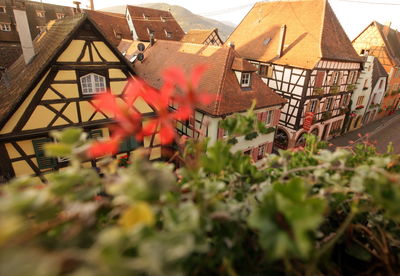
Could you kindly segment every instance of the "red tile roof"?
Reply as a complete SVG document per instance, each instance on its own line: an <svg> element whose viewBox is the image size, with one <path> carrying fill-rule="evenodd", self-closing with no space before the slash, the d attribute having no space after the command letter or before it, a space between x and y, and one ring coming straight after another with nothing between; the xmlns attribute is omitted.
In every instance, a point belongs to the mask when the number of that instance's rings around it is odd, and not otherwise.
<svg viewBox="0 0 400 276"><path fill-rule="evenodd" d="M149 42L145 42L130 40L123 39L118 46L118 50L123 54L124 54L127 59L130 60L131 60L131 58L139 53L138 46L139 44L143 44L146 49L150 44Z"/></svg>
<svg viewBox="0 0 400 276"><path fill-rule="evenodd" d="M376 26L379 30L386 47L388 53L393 63L399 66L400 66L400 32L389 27L375 21L372 23L376 25Z"/></svg>
<svg viewBox="0 0 400 276"><path fill-rule="evenodd" d="M257 68L253 65L249 63L249 62L242 58L236 57L233 62L232 66L232 70L234 70L244 72L256 72L257 70Z"/></svg>
<svg viewBox="0 0 400 276"><path fill-rule="evenodd" d="M103 33L107 38L114 46L118 46L122 38L123 39L133 39L127 22L124 16L120 14L106 12L87 10L85 10L89 17L96 23Z"/></svg>
<svg viewBox="0 0 400 276"><path fill-rule="evenodd" d="M185 34L181 27L170 12L161 10L154 9L128 5L127 10L132 20L137 35L139 40L144 41L150 41L149 31L154 32L154 38L157 39L169 40L173 40L180 41ZM167 37L166 32L171 33L171 37Z"/></svg>
<svg viewBox="0 0 400 276"><path fill-rule="evenodd" d="M284 104L286 101L268 87L256 73L252 73L252 84L250 88L241 88L235 73L231 68L235 58L240 58L238 54L233 48L225 46L215 46L169 41L158 40L153 46L149 48L144 52L145 58L143 62L135 62L135 71L138 76L142 78L154 87L160 88L162 84L161 77L163 70L172 66L178 66L184 69L187 73L191 71L194 66L201 64L209 64L210 67L202 78L199 89L203 91L207 91L218 96L218 100L208 105L197 105L198 109L212 116L221 116L244 111L251 107L252 101L256 99L256 108L280 105ZM253 66L249 64L245 66Z"/></svg>
<svg viewBox="0 0 400 276"><path fill-rule="evenodd" d="M327 0L304 0L300 1L287 1L265 2L256 3L251 10L242 21L227 40L227 43L234 42L238 53L244 58L285 65L289 65L302 68L311 69L322 59L361 62L351 43L335 15ZM283 55L279 58L278 51L280 39L280 33L282 24L287 26L286 37L284 43Z"/></svg>

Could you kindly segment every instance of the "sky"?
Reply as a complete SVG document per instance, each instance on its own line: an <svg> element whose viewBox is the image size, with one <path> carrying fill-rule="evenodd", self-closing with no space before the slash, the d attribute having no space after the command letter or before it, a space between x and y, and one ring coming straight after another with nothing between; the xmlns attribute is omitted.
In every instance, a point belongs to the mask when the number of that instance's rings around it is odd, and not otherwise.
<svg viewBox="0 0 400 276"><path fill-rule="evenodd" d="M366 27L374 20L383 24L387 22L392 22L392 28L400 30L400 0L329 0L332 7L338 18L348 35L350 39L354 38ZM261 2L252 0L202 0L200 1L188 0L104 0L94 0L96 10L112 6L129 4L133 5L137 4L146 3L163 2L168 4L181 6L196 14L222 21L226 21L238 24L251 8L255 2ZM71 6L74 0L43 0L43 2ZM89 5L89 0L80 0L84 8Z"/></svg>

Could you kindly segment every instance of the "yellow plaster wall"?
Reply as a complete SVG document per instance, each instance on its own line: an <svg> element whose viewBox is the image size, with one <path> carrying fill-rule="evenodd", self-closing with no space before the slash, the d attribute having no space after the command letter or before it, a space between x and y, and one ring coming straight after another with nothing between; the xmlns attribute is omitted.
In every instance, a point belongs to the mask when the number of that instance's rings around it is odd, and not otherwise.
<svg viewBox="0 0 400 276"><path fill-rule="evenodd" d="M62 94L67 98L77 98L79 97L78 86L77 84L52 84L52 87Z"/></svg>
<svg viewBox="0 0 400 276"><path fill-rule="evenodd" d="M86 101L82 101L78 104L80 105L81 115L82 121L84 122L88 121L90 117L93 113L95 110L93 106Z"/></svg>
<svg viewBox="0 0 400 276"><path fill-rule="evenodd" d="M77 113L76 104L74 103L70 103L66 109L64 110L63 114L68 118L75 123L77 123L79 122Z"/></svg>
<svg viewBox="0 0 400 276"><path fill-rule="evenodd" d="M93 52L92 50L93 60L95 62L102 62L102 61L100 57L94 47L92 47Z"/></svg>
<svg viewBox="0 0 400 276"><path fill-rule="evenodd" d="M85 41L83 40L72 40L68 47L66 49L59 57L57 60L59 62L76 62L82 51Z"/></svg>
<svg viewBox="0 0 400 276"><path fill-rule="evenodd" d="M32 100L32 99L42 84L43 82L47 77L49 72L47 72L43 78L26 98L19 108L17 110L13 115L7 122L3 128L1 129L0 134L11 133L14 128L18 122L28 106Z"/></svg>
<svg viewBox="0 0 400 276"><path fill-rule="evenodd" d="M32 140L26 140L22 141L18 141L17 143L23 150L27 155L31 155L35 154L35 153L33 145Z"/></svg>
<svg viewBox="0 0 400 276"><path fill-rule="evenodd" d="M68 80L76 80L76 74L75 70L59 70L55 78L55 80L59 81Z"/></svg>
<svg viewBox="0 0 400 276"><path fill-rule="evenodd" d="M107 45L103 42L97 41L92 42L94 43L96 47L99 51L103 58L107 60L105 61L112 62L118 62L119 60L112 52Z"/></svg>
<svg viewBox="0 0 400 276"><path fill-rule="evenodd" d="M90 60L89 47L91 47L91 45L90 45L86 48L85 53L81 61L82 62L90 62Z"/></svg>
<svg viewBox="0 0 400 276"><path fill-rule="evenodd" d="M55 113L43 106L37 106L36 108L27 122L23 128L23 130L29 130L42 128L47 127L53 118L55 117Z"/></svg>
<svg viewBox="0 0 400 276"><path fill-rule="evenodd" d="M17 151L12 144L8 143L6 144L5 145L6 149L10 159L18 158L22 156L17 152Z"/></svg>
<svg viewBox="0 0 400 276"><path fill-rule="evenodd" d="M157 148L153 148L151 149L150 160L152 160L156 159L161 158L161 147L155 147Z"/></svg>
<svg viewBox="0 0 400 276"><path fill-rule="evenodd" d="M69 123L62 118L61 117L59 118L54 122L53 126L57 126L68 125Z"/></svg>
<svg viewBox="0 0 400 276"><path fill-rule="evenodd" d="M124 73L121 69L109 69L109 77L112 78L126 78L126 77Z"/></svg>
<svg viewBox="0 0 400 276"><path fill-rule="evenodd" d="M35 173L26 161L20 161L16 162L13 162L12 165L16 176L29 175L35 174ZM30 159L36 164L36 159L34 158Z"/></svg>
<svg viewBox="0 0 400 276"><path fill-rule="evenodd" d="M118 95L122 94L126 85L127 85L127 81L113 81L111 82L110 83L110 87L113 94Z"/></svg>
<svg viewBox="0 0 400 276"><path fill-rule="evenodd" d="M43 96L42 100L46 100L61 99L61 97L59 96L54 92L50 89L47 89L44 95Z"/></svg>
<svg viewBox="0 0 400 276"><path fill-rule="evenodd" d="M153 109L142 99L144 98L138 97L136 101L134 103L134 107L141 113L148 113L153 112Z"/></svg>

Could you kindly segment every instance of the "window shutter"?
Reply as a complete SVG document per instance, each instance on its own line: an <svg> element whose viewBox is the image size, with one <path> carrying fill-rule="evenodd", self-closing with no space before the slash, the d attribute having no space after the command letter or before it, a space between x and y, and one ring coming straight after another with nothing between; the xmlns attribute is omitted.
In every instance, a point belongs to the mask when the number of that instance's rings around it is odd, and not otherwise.
<svg viewBox="0 0 400 276"><path fill-rule="evenodd" d="M323 71L318 71L315 79L315 84L314 86L319 88L323 86L323 84L325 77L325 72Z"/></svg>
<svg viewBox="0 0 400 276"><path fill-rule="evenodd" d="M258 112L260 113L257 113L257 117L258 121L262 121L262 112Z"/></svg>
<svg viewBox="0 0 400 276"><path fill-rule="evenodd" d="M266 148L266 152L267 154L271 154L272 152L273 146L273 142L271 142L267 144Z"/></svg>
<svg viewBox="0 0 400 276"><path fill-rule="evenodd" d="M266 122L267 116L267 112L262 112L261 115L261 120L263 123Z"/></svg>
<svg viewBox="0 0 400 276"><path fill-rule="evenodd" d="M254 162L257 162L258 158L258 147L255 147L252 151L252 158Z"/></svg>
<svg viewBox="0 0 400 276"><path fill-rule="evenodd" d="M51 138L42 138L38 139L32 140L33 146L37 161L39 169L45 169L54 168L56 165L56 161L54 158L46 157L45 155L44 148L44 144L53 142Z"/></svg>
<svg viewBox="0 0 400 276"><path fill-rule="evenodd" d="M273 120L273 126L275 126L279 124L280 115L281 111L280 109L276 109L274 113Z"/></svg>
<svg viewBox="0 0 400 276"><path fill-rule="evenodd" d="M224 135L224 129L222 128L218 128L218 139L223 137Z"/></svg>

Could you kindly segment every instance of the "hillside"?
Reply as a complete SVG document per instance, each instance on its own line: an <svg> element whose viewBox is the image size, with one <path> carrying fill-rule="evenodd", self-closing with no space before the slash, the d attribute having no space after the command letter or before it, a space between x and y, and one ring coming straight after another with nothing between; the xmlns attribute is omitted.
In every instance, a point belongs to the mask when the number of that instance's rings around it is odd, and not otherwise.
<svg viewBox="0 0 400 276"><path fill-rule="evenodd" d="M151 3L147 4L141 4L137 6L147 7L157 9L166 10L170 10L173 15L185 31L192 29L205 29L218 28L221 39L225 41L229 34L233 31L234 27L223 23L219 21L211 19L198 15L194 14L190 11L180 6L175 5L171 5L163 3ZM104 11L119 13L125 13L126 6L115 6L113 7L105 8Z"/></svg>

